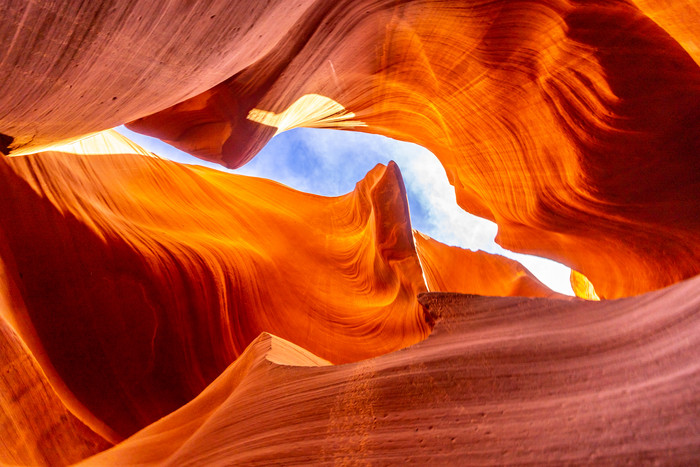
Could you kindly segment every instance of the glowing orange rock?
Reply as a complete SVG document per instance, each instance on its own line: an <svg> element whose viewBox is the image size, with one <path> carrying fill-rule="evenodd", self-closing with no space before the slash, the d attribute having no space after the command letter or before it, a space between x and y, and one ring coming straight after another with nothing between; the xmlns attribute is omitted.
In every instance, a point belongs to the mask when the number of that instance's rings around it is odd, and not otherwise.
<svg viewBox="0 0 700 467"><path fill-rule="evenodd" d="M236 167L250 159L276 131L295 126L321 126L377 133L424 145L442 161L462 208L499 224L498 242L508 249L550 257L586 274L601 297L613 298L646 292L700 273L700 176L695 168L700 134L700 69L685 49L692 49L697 31L683 16L683 6L674 6L673 13L642 2L669 26L666 32L632 5L620 1L601 4L549 2L545 9L538 2L414 2L369 6L360 1L341 7L333 3L321 4L265 58L195 98L129 124L131 129L159 137L193 154ZM307 98L319 94L336 106ZM685 50L667 32L680 34ZM283 119L260 118L264 115L284 115ZM698 10L681 0L687 10Z"/></svg>
<svg viewBox="0 0 700 467"><path fill-rule="evenodd" d="M78 461L108 448L111 444L88 428L69 412L54 392L42 370L25 345L4 319L0 316L0 368L2 372L0 379L0 465L64 465Z"/></svg>
<svg viewBox="0 0 700 467"><path fill-rule="evenodd" d="M589 300L598 300L600 299L597 294L594 287L586 277L577 271L572 270L570 276L570 282L573 290L576 296L582 298Z"/></svg>
<svg viewBox="0 0 700 467"><path fill-rule="evenodd" d="M697 64L700 65L700 30L697 26L700 22L700 4L692 1L658 0L633 0L633 3L646 15L661 27L682 46L687 53L691 55Z"/></svg>
<svg viewBox="0 0 700 467"><path fill-rule="evenodd" d="M422 297L431 317L414 300L425 288L412 238L403 185L395 165L377 166L349 195L324 199L272 183L162 161L109 131L53 151L0 162L0 348L7 379L0 381L0 461L10 463L65 463L84 457L146 426L143 432L88 461L94 464L297 462L460 462L467 454L477 462L695 463L698 455L698 277L640 297L598 303L537 298L494 298L436 294ZM288 2L223 1L199 2L32 2L9 0L2 4L0 102L0 152L21 155L130 121L133 129L159 137L202 158L237 167L251 158L276 133L298 126L351 129L381 134L427 146L442 161L462 208L499 223L498 241L507 248L547 256L573 266L572 283L578 296L613 298L657 289L700 273L700 174L696 167L700 133L699 9L691 1L644 0L597 2L524 1ZM466 253L419 238L429 287L464 290L473 276L449 272ZM476 292L547 294L512 265L479 257L481 275L496 278L478 285ZM397 352L427 336L434 319L442 319L429 340Z"/></svg>
<svg viewBox="0 0 700 467"><path fill-rule="evenodd" d="M700 345L700 277L640 297L598 302L511 297L501 298L429 293L420 299L438 319L432 335L423 342L403 350L361 362L329 367L320 359L273 336L263 335L229 368L193 401L117 446L86 461L83 465L205 465L282 464L286 465L349 464L391 465L404 463L461 465L467 463L537 464L558 463L563 459L574 464L694 464L699 453L696 425L700 404L698 360Z"/></svg>
<svg viewBox="0 0 700 467"><path fill-rule="evenodd" d="M419 232L415 232L414 238L428 288L432 292L452 292L493 296L520 296L566 298L566 296L553 291L543 284L518 262L501 256L480 251L472 251L443 244Z"/></svg>
<svg viewBox="0 0 700 467"><path fill-rule="evenodd" d="M396 3L348 2L215 2L169 5L161 9L144 0L116 6L103 2L38 4L12 0L6 7L2 31L6 44L0 62L14 70L0 78L5 98L0 103L0 150L22 153L131 120L131 129L157 136L202 158L237 167L249 159L278 131L297 126L321 126L379 133L426 146L442 161L463 209L499 223L498 243L512 250L542 255L565 263L587 276L603 299L646 292L700 273L699 178L695 165L700 134L700 77L696 2L657 0L595 2L406 2Z"/></svg>
<svg viewBox="0 0 700 467"><path fill-rule="evenodd" d="M80 418L102 435L116 441L183 405L215 378L263 331L273 332L334 363L345 363L386 353L422 340L430 330L416 296L426 290L414 248L403 184L396 164L375 167L352 193L332 199L299 192L270 181L177 164L151 156L114 132L105 132L57 151L1 160L0 232L6 247L0 256L8 277L21 291L12 310L17 328L53 382L66 384L59 394Z"/></svg>

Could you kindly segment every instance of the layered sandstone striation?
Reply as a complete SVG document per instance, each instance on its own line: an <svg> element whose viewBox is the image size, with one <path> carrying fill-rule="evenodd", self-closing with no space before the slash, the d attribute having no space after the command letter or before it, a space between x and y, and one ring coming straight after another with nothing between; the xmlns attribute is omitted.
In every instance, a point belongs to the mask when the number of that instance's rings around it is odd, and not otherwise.
<svg viewBox="0 0 700 467"><path fill-rule="evenodd" d="M138 433L121 444L86 461L83 465L148 465L281 464L285 465L437 463L453 465L569 463L573 464L666 463L691 464L697 460L698 446L696 424L700 396L695 389L700 382L697 348L700 344L700 277L639 297L613 301L595 302L530 298L499 298L437 293L423 294L421 301L438 321L428 340L388 355L346 365L332 366L271 335L260 336L244 355L189 404Z"/></svg>
<svg viewBox="0 0 700 467"><path fill-rule="evenodd" d="M273 338L282 344L274 362L297 366L302 355L315 365L352 362L387 354L425 339L435 319L420 306L415 296L427 290L450 289L497 295L554 295L517 263L495 255L471 255L422 236L411 229L406 194L397 165L378 165L346 196L327 198L296 191L274 182L170 162L148 152L112 130L42 153L0 160L2 178L0 219L3 317L7 322L6 368L13 373L5 381L3 402L5 462L59 464L77 461L104 449L186 404L223 372L243 374L251 363L250 350ZM189 411L180 416L171 434L184 441L198 420L207 420L209 412ZM168 437L159 448L147 448L154 455L179 445ZM263 331L284 337L267 337L250 344ZM455 274L459 263L471 273Z"/></svg>
<svg viewBox="0 0 700 467"><path fill-rule="evenodd" d="M0 177L0 464L61 465L85 460L88 465L162 464L181 465L311 463L668 463L688 465L699 462L700 294L700 140L700 8L690 0L524 1L357 0L59 2L7 0L1 5L0 154ZM157 157L108 128L125 123L201 158L235 168L249 161L276 133L300 126L366 131L424 145L442 162L461 208L499 224L498 243L509 249L553 258L572 267L571 283L578 298L561 299L518 264L501 257L444 245L412 230L403 182L397 164L378 165L347 195L329 198L296 191L272 181L179 164Z"/></svg>
<svg viewBox="0 0 700 467"><path fill-rule="evenodd" d="M700 176L695 168L700 137L700 70L689 53L697 53L698 34L684 14L698 10L687 2L675 2L672 11L654 2L643 2L643 12L627 2L434 2L323 2L293 28L273 52L207 92L129 125L132 129L153 135L197 156L235 167L247 162L276 131L295 126L321 126L377 133L426 146L442 161L462 208L499 224L498 242L507 249L546 256L566 264L588 277L602 298L635 295L698 274ZM274 119L260 118L261 112L285 115L284 126ZM307 97L321 95L338 104L333 107ZM666 30L643 14L647 10Z"/></svg>
<svg viewBox="0 0 700 467"><path fill-rule="evenodd" d="M0 152L18 154L32 152L91 133L108 129L142 116L155 112L203 92L266 56L315 2L311 0L256 2L245 0L222 0L175 3L164 0L141 0L117 3L105 0L85 2L27 2L23 0L6 0L0 7L3 18L0 40L5 46L0 53L0 63L5 71L0 78L3 99L0 103Z"/></svg>
<svg viewBox="0 0 700 467"><path fill-rule="evenodd" d="M656 0L593 2L543 1L386 1L204 2L159 5L143 0L116 6L107 2L40 4L12 1L5 8L3 64L14 71L1 78L6 98L0 105L0 129L4 151L19 154L132 120L131 128L160 138L196 156L234 167L247 162L276 132L297 126L316 126L373 132L424 145L441 160L456 191L460 207L499 224L498 242L508 249L546 256L569 265L589 278L601 297L614 298L657 289L698 273L700 183L695 165L700 134L700 79L697 22L700 13L693 2Z"/></svg>
<svg viewBox="0 0 700 467"><path fill-rule="evenodd" d="M88 428L70 412L56 394L40 366L22 340L5 320L0 316L0 410L0 465L64 465L77 462L112 446L112 444Z"/></svg>
<svg viewBox="0 0 700 467"><path fill-rule="evenodd" d="M450 292L491 296L515 296L565 298L566 296L555 292L542 283L520 263L502 256L481 251L473 251L443 244L419 232L415 232L414 237L418 254L425 277L428 290L432 292Z"/></svg>
<svg viewBox="0 0 700 467"><path fill-rule="evenodd" d="M106 132L51 152L1 160L0 232L5 246L0 257L5 267L5 280L17 287L7 309L20 333L72 409L97 432L115 442L176 409L206 388L263 330L277 334L336 364L354 361L390 352L422 340L430 330L425 314L414 297L426 290L414 248L403 183L396 164L375 167L348 195L329 198L299 192L270 181L181 165L144 154L115 132Z"/></svg>

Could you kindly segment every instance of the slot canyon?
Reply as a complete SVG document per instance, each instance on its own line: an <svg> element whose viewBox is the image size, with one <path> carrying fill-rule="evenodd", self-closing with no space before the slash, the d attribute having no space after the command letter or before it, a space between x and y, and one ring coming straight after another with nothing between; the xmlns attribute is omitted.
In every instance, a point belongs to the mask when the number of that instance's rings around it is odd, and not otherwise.
<svg viewBox="0 0 700 467"><path fill-rule="evenodd" d="M692 0L166 0L92 1L4 0L0 5L0 64L0 465L559 465L695 465L700 461L700 5ZM551 259L569 268L572 297L553 290L515 259L444 241L414 224L408 181L397 162L376 163L349 191L331 196L306 192L266 178L238 173L280 134L303 127L381 135L429 150L452 188L458 209L495 223L499 249ZM337 159L336 173L350 166L352 157L328 144L324 156ZM132 141L127 131L157 139L163 153ZM180 150L210 166L176 162L166 153ZM439 229L466 229L438 212L432 219ZM337 175L313 170L316 180Z"/></svg>

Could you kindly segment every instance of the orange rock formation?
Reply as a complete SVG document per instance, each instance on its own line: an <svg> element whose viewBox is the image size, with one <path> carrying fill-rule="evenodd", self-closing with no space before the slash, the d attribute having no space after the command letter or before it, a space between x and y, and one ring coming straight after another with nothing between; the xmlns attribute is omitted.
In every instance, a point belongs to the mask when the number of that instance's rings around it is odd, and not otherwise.
<svg viewBox="0 0 700 467"><path fill-rule="evenodd" d="M432 292L451 292L492 296L519 296L565 298L566 296L553 291L543 284L518 262L501 256L480 251L473 251L445 245L419 232L415 232L416 247L422 266L428 290Z"/></svg>
<svg viewBox="0 0 700 467"><path fill-rule="evenodd" d="M110 443L88 428L69 411L57 396L39 365L23 342L5 320L0 317L0 400L0 465L63 465L76 462L110 447Z"/></svg>
<svg viewBox="0 0 700 467"><path fill-rule="evenodd" d="M6 0L1 7L0 153L21 157L0 157L0 458L2 464L122 464L371 463L698 463L698 391L700 272L700 29L700 8L690 0L528 1L348 0L62 2ZM377 133L426 146L441 160L463 209L499 224L498 242L508 249L545 256L572 266L571 284L579 298L600 299L645 295L597 302L558 297L511 260L443 245L412 231L402 178L395 164L376 166L349 194L331 199L296 191L277 183L168 162L107 129L128 122L130 128L160 138L196 156L232 167L246 163L275 133L299 126L336 128ZM485 295L523 295L548 298L503 298L432 293L427 290Z"/></svg>
<svg viewBox="0 0 700 467"><path fill-rule="evenodd" d="M273 336L263 335L248 348L247 352L193 401L119 445L86 461L84 465L201 465L362 463L388 465L405 463L462 465L567 463L608 465L626 462L638 465L655 463L692 464L698 457L697 422L700 376L697 348L700 344L700 277L667 289L619 301L595 302L542 299L476 297L453 294L425 294L421 300L438 320L428 340L391 354L343 366L328 366L324 361Z"/></svg>
<svg viewBox="0 0 700 467"><path fill-rule="evenodd" d="M588 276L601 297L614 298L650 291L700 273L699 207L700 177L695 167L700 136L700 70L686 49L668 34L677 31L687 49L700 42L697 30L676 26L683 9L675 6L676 14L645 4L670 30L665 31L628 2L394 2L324 2L289 31L284 41L264 58L202 94L153 115L132 122L129 128L159 137L194 155L236 167L250 159L276 131L296 126L340 127L382 134L426 146L441 160L456 191L460 207L499 224L498 242L507 249L546 256L566 264ZM307 97L324 96L327 101Z"/></svg>
<svg viewBox="0 0 700 467"><path fill-rule="evenodd" d="M396 165L378 166L349 194L334 199L298 192L274 182L182 165L149 156L112 131L53 151L0 161L3 179L0 214L6 281L19 288L7 309L39 362L51 369L50 377L65 384L61 396L78 400L70 407L98 433L115 441L160 418L190 400L227 367L263 331L272 332L338 364L387 353L424 339L430 329L415 295L426 290L413 244L403 184Z"/></svg>
<svg viewBox="0 0 700 467"><path fill-rule="evenodd" d="M570 282L573 290L576 296L582 298L589 300L598 300L600 299L596 292L594 287L586 277L580 273L574 270L571 270L570 278Z"/></svg>
<svg viewBox="0 0 700 467"><path fill-rule="evenodd" d="M699 273L698 199L700 192L697 170L690 170L697 158L700 80L697 22L700 12L692 1L638 0L637 5L627 2L500 1L324 2L303 1L251 5L244 1L156 7L146 0L108 8L101 2L42 6L14 0L8 4L4 30L7 46L1 62L15 68L2 79L6 97L0 108L0 130L5 150L18 154L134 119L131 128L163 139L199 157L237 167L251 158L276 132L296 126L353 128L414 142L431 149L443 163L463 209L499 223L499 242L508 249L548 256L586 274L601 297L614 298L653 290Z"/></svg>

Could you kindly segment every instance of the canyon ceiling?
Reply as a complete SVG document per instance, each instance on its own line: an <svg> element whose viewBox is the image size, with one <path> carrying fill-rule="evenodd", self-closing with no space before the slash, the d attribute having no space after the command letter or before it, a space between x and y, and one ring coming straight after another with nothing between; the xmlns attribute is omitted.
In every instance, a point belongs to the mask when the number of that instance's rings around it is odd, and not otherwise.
<svg viewBox="0 0 700 467"><path fill-rule="evenodd" d="M7 0L1 4L0 105L0 464L142 465L301 464L632 463L693 464L700 456L700 5L686 0L535 1L339 0L41 1ZM498 224L497 243L510 250L551 258L572 268L573 298L554 293L515 260L443 244L412 229L403 179L397 164L377 165L347 194L332 198L301 192L272 181L176 163L149 152L111 129L123 124L202 159L235 169L251 160L276 133L300 126L376 133L425 146L441 161L461 208Z"/></svg>

